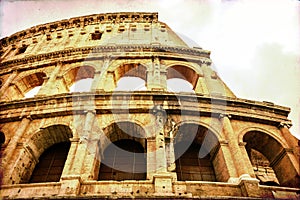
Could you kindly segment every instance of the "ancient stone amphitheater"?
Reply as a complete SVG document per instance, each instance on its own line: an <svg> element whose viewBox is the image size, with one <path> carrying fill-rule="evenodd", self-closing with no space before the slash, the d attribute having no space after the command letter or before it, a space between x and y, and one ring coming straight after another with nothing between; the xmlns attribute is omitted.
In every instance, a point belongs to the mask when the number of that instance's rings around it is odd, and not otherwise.
<svg viewBox="0 0 300 200"><path fill-rule="evenodd" d="M14 34L1 40L0 90L1 195L5 199L61 199L65 198L80 199L119 198L236 198L299 198L299 151L298 140L289 133L291 123L287 117L291 109L268 102L260 102L237 98L211 67L210 52L199 48L191 48L164 23L158 20L158 13L108 13L85 16L39 25ZM188 85L190 90L181 89L184 84Z"/></svg>

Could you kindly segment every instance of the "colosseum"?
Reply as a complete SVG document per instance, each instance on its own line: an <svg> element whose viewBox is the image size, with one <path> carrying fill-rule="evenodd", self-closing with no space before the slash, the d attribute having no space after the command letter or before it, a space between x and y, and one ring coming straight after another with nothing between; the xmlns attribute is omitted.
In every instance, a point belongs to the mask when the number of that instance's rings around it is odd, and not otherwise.
<svg viewBox="0 0 300 200"><path fill-rule="evenodd" d="M262 102L238 98L225 84L211 66L210 51L197 47L190 47L166 24L158 20L158 13L123 12L89 15L38 25L1 39L0 94L1 194L2 199L70 199L133 198L141 199L160 198L256 199L269 198L289 199L300 198L299 177L299 142L290 132L291 121L287 117L291 109L268 102ZM189 90L181 89L183 83L188 86Z"/></svg>

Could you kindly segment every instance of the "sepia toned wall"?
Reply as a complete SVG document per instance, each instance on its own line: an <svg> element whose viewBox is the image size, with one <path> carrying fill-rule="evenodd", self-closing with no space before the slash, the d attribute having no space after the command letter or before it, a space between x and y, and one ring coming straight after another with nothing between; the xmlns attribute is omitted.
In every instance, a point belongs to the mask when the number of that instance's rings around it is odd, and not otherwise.
<svg viewBox="0 0 300 200"><path fill-rule="evenodd" d="M211 67L210 52L199 48L189 48L166 24L159 22L157 13L110 13L75 18L33 27L1 40L1 63L0 116L1 144L1 168L2 172L1 196L8 199L27 198L117 198L126 197L149 198L174 197L179 198L220 197L299 198L299 142L289 133L290 122L287 117L291 109L268 102L260 102L237 98L225 84ZM101 169L101 163L105 161L105 151L109 145L121 140L131 140L141 144L146 164L145 176L144 180L118 180L114 178L110 180L99 180ZM198 153L207 155L215 176L213 181L199 180L191 173L191 180L178 180L177 144L181 142L194 143L206 148ZM52 181L33 183L31 179L43 153L54 145L67 141L70 145L59 181ZM145 81L146 91L116 91L117 83L123 77L139 77ZM194 93L175 93L168 90L167 81L173 78L183 79L192 85ZM92 85L87 92L71 92L70 88L74 83L87 78L92 79ZM269 164L255 166L249 155L252 148ZM40 91L32 98L25 98L25 93L40 85ZM193 171L195 163L183 163L188 171Z"/></svg>

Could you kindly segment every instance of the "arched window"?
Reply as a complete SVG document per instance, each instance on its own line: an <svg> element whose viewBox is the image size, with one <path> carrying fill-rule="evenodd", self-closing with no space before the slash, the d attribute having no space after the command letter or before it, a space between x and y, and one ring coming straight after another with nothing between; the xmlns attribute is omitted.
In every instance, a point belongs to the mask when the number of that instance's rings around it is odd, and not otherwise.
<svg viewBox="0 0 300 200"><path fill-rule="evenodd" d="M146 159L144 155L144 151L143 146L139 143L133 140L127 139L122 139L110 144L104 151L104 157L101 161L101 164L99 172L98 180L116 180L120 181L125 180L146 180Z"/></svg>
<svg viewBox="0 0 300 200"><path fill-rule="evenodd" d="M213 164L211 159L212 155L211 155L219 144L217 139L207 128L200 126L196 124L184 124L179 127L179 129L174 140L175 144L174 146L175 150L176 168L177 179L180 181L217 181L215 173Z"/></svg>
<svg viewBox="0 0 300 200"><path fill-rule="evenodd" d="M55 144L53 145L49 148L41 155L39 159L39 163L36 165L29 182L31 183L48 182L58 182L60 179L68 153L70 146L70 142L60 142L62 143Z"/></svg>

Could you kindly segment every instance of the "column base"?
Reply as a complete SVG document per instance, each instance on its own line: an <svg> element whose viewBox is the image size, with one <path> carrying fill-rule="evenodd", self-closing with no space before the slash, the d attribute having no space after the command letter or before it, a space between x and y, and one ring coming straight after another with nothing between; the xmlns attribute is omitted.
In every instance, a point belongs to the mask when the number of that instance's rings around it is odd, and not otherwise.
<svg viewBox="0 0 300 200"><path fill-rule="evenodd" d="M155 188L155 195L158 196L174 196L173 189L172 185L173 177L171 174L167 173L158 173L160 174L155 174L153 177L154 184Z"/></svg>
<svg viewBox="0 0 300 200"><path fill-rule="evenodd" d="M75 196L79 195L80 191L81 182L81 178L78 174L78 176L66 176L61 178L61 186L59 194L59 196Z"/></svg>

